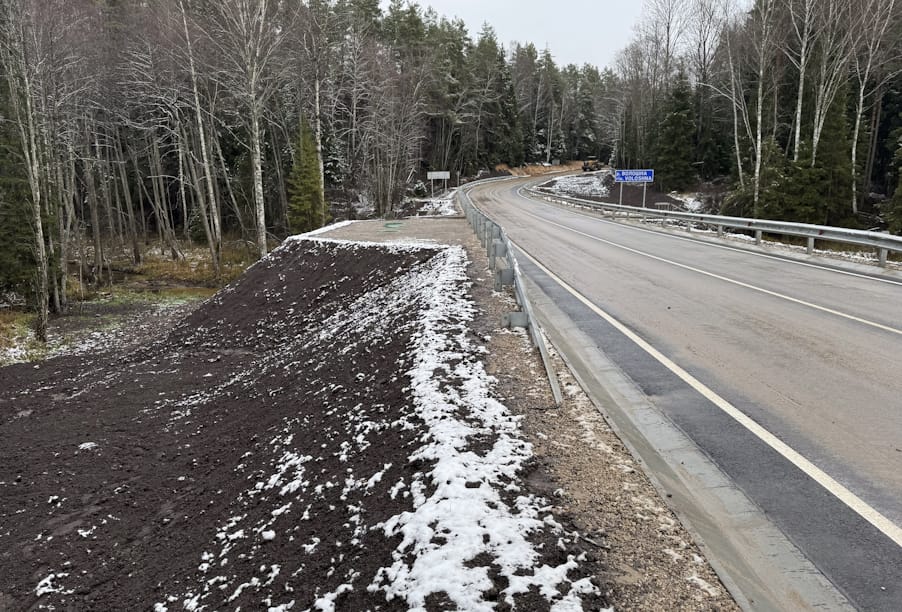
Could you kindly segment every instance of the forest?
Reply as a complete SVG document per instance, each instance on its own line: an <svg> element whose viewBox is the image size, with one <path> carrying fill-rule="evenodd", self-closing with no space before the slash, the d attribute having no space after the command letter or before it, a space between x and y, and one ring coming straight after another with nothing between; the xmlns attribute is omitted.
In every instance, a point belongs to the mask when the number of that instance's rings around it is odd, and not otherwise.
<svg viewBox="0 0 902 612"><path fill-rule="evenodd" d="M378 0L0 0L0 303L24 299L37 310L37 337L45 336L48 315L66 310L73 268L95 283L118 261L140 262L152 249L178 261L190 245L203 245L213 272L219 277L226 251L238 249L260 258L281 238L363 210L391 217L407 194L421 193L428 170L450 170L453 182L495 173L498 166L598 158L618 167L655 168L660 191L704 191L717 211L729 214L902 231L902 189L898 189L902 149L902 3L885 0L648 0L630 43L609 67L557 65L553 50L524 42L500 41L489 24L471 34L464 25L411 2L394 0L383 10Z"/></svg>

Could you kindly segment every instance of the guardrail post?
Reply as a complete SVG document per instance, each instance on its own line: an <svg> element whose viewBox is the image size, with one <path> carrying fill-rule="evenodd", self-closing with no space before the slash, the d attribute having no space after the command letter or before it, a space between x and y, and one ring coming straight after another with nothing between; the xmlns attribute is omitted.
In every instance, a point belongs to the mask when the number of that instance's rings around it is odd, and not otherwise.
<svg viewBox="0 0 902 612"><path fill-rule="evenodd" d="M487 221L486 224L482 243L486 250L486 254L489 256L496 226L492 221Z"/></svg>
<svg viewBox="0 0 902 612"><path fill-rule="evenodd" d="M502 257L506 257L507 253L507 248L506 243L502 240L497 238L492 240L492 249L489 258L490 269L494 271L497 267L497 258Z"/></svg>
<svg viewBox="0 0 902 612"><path fill-rule="evenodd" d="M724 226L720 225L716 226L717 233L717 237L719 238L723 238L724 234Z"/></svg>
<svg viewBox="0 0 902 612"><path fill-rule="evenodd" d="M880 267L887 267L887 260L888 250L885 248L878 248L878 259Z"/></svg>
<svg viewBox="0 0 902 612"><path fill-rule="evenodd" d="M513 328L517 327L522 328L526 328L529 323L527 314L522 311L517 311L513 312L502 314L502 327L509 328Z"/></svg>
<svg viewBox="0 0 902 612"><path fill-rule="evenodd" d="M756 230L755 233L755 244L757 245L761 245L762 241L762 237L763 233L762 230Z"/></svg>
<svg viewBox="0 0 902 612"><path fill-rule="evenodd" d="M815 242L815 238L813 237L808 237L807 240L807 246L806 251L808 255L809 255L813 254L814 250Z"/></svg>
<svg viewBox="0 0 902 612"><path fill-rule="evenodd" d="M498 292L502 291L504 286L509 286L514 284L514 272L513 268L503 268L495 270L494 279L494 290Z"/></svg>
<svg viewBox="0 0 902 612"><path fill-rule="evenodd" d="M496 240L500 240L501 236L501 228L496 224L492 223L489 230L487 237L487 254L491 260L493 256L494 248L494 244Z"/></svg>

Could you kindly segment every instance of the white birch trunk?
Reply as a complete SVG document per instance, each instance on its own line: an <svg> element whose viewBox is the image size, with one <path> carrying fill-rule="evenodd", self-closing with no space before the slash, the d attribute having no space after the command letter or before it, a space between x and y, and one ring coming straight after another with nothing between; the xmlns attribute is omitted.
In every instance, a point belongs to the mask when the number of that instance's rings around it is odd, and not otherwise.
<svg viewBox="0 0 902 612"><path fill-rule="evenodd" d="M255 107L251 112L251 156L253 179L253 186L255 210L256 243L258 254L261 258L266 256L268 250L265 215L265 204L263 186L262 153L262 132L260 124L259 112Z"/></svg>
<svg viewBox="0 0 902 612"><path fill-rule="evenodd" d="M205 217L204 224L205 228L209 228L207 235L210 243L211 259L214 271L218 279L221 272L221 222L213 182L213 167L209 157L209 150L207 144L198 84L198 78L190 32L188 26L183 0L179 1L189 63L189 72L191 81L195 119L199 136L202 162L206 189L206 196L209 206L201 206L202 213ZM202 201L203 193L198 193L199 201Z"/></svg>

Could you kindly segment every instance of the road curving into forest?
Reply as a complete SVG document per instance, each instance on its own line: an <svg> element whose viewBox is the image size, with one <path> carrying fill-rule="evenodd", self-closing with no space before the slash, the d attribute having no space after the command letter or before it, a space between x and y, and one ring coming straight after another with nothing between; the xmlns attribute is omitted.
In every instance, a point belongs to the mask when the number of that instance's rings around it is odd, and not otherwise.
<svg viewBox="0 0 902 612"><path fill-rule="evenodd" d="M806 605L842 605L871 610L896 609L902 598L902 318L902 276L839 269L809 259L804 262L662 232L641 225L619 223L526 197L521 179L479 185L468 192L473 202L499 223L522 252L521 265L537 298L549 335L577 369L583 368L583 382L597 382L596 396L634 398L647 406L646 417L663 421L679 436L690 440L700 463L711 462L713 477L724 478L746 502L710 511L728 514L754 513L757 530L763 521L785 540L783 547L800 553L800 565L786 564L783 575L809 561L839 593L822 599L804 587L796 589L789 577L783 597L809 599ZM579 352L588 345L611 367L601 374ZM660 450L667 442L647 442L648 448L672 464L681 454ZM760 559L774 558L767 545L755 541ZM720 563L725 573L742 573L729 558ZM625 380L634 393L610 392ZM781 606L781 594L770 593L772 605ZM640 410L620 407L641 422ZM667 488L669 476L657 478ZM735 584L748 578L732 575Z"/></svg>

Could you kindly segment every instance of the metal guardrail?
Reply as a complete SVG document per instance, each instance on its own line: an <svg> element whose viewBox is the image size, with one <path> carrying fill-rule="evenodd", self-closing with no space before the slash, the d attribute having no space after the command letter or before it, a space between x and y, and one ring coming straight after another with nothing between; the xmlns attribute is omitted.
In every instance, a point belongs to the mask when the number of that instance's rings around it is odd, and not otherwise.
<svg viewBox="0 0 902 612"><path fill-rule="evenodd" d="M567 196L546 194L533 188L527 191L532 195L549 201L588 207L597 210L626 213L628 219L634 215L643 218L651 218L682 221L686 222L690 231L693 223L716 227L718 237L723 236L724 228L740 229L754 232L756 244L761 244L763 233L802 237L807 238L807 254L813 253L816 240L828 241L872 248L876 250L878 260L880 267L886 267L888 252L902 253L902 237L879 232L849 229L829 226L746 218L680 212L650 208L641 208L600 202Z"/></svg>
<svg viewBox="0 0 902 612"><path fill-rule="evenodd" d="M533 312L522 283L521 274L511 243L501 227L490 219L471 202L467 191L459 190L459 201L467 219L486 251L489 262L489 267L493 271L495 290L500 291L506 286L512 286L516 300L522 310L503 314L502 325L506 327L519 327L528 328L533 343L539 349L556 405L560 406L563 400L558 379L553 367L544 338ZM505 263L505 267L499 266L501 262Z"/></svg>

